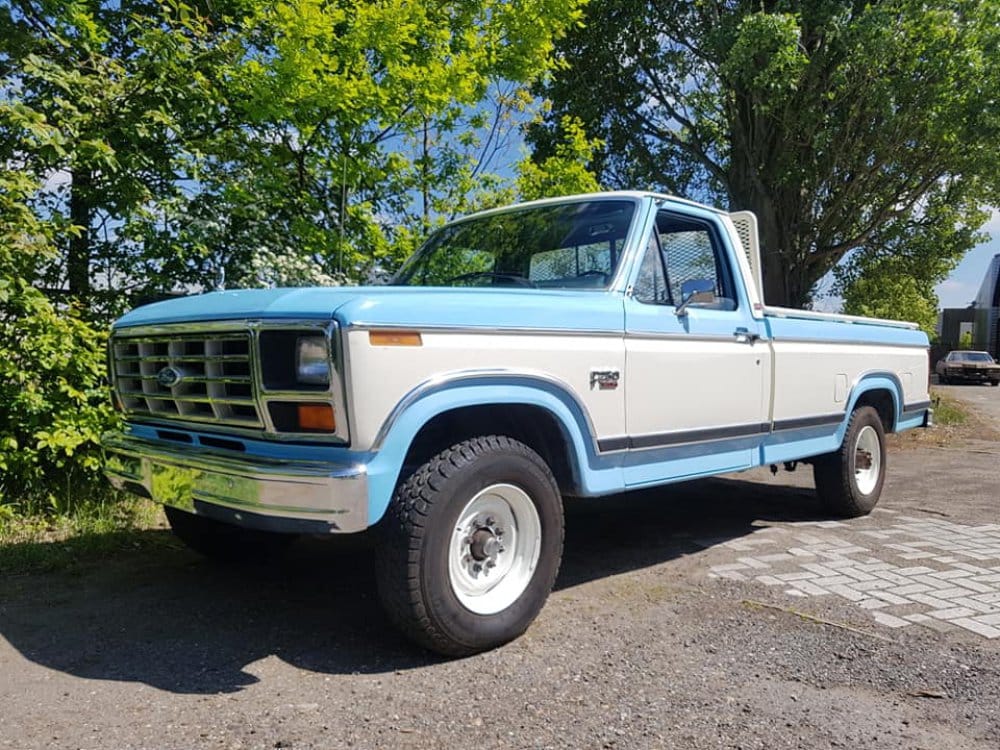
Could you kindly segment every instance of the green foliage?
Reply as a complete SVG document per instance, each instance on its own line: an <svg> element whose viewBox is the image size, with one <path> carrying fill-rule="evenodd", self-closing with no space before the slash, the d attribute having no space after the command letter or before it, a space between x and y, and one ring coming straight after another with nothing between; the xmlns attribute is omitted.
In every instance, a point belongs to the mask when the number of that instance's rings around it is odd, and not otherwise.
<svg viewBox="0 0 1000 750"><path fill-rule="evenodd" d="M937 297L920 289L915 279L909 276L891 273L891 265L885 269L863 276L850 286L844 299L844 312L848 314L915 322L931 337L934 333L937 321Z"/></svg>
<svg viewBox="0 0 1000 750"><path fill-rule="evenodd" d="M814 284L849 254L892 254L911 242L924 243L936 236L941 251L922 251L937 274L970 248L983 218L977 208L995 202L998 194L1000 115L995 96L1000 86L1000 3L975 0L888 0L876 3L806 0L762 4L756 0L636 2L629 0L594 0L586 6L585 23L556 44L564 69L538 89L553 102L546 125L532 130L538 162L555 153L563 115L578 116L587 133L605 143L592 162L601 183L619 187L648 186L756 212L759 220L764 258L765 298L772 304L807 304ZM922 289L928 274L913 277Z"/></svg>
<svg viewBox="0 0 1000 750"><path fill-rule="evenodd" d="M955 426L962 425L968 422L970 416L965 404L959 400L950 398L937 393L934 397L934 421L937 426Z"/></svg>
<svg viewBox="0 0 1000 750"><path fill-rule="evenodd" d="M0 378L0 504L64 511L80 501L88 500L92 493L109 494L100 480L99 435L117 422L103 385L105 373L104 334L84 320L75 305L57 307L30 282L57 252L52 239L61 228L58 223L39 219L28 207L41 186L25 173L0 161ZM0 102L0 126L6 134L41 148L61 149L59 135L46 128L43 121L21 107Z"/></svg>
<svg viewBox="0 0 1000 750"><path fill-rule="evenodd" d="M602 144L600 140L587 138L581 123L578 119L567 116L562 119L561 125L563 140L556 144L554 154L537 163L529 158L520 162L517 188L521 198L527 200L563 195L596 192L600 187L596 178L586 165L592 160L594 153Z"/></svg>
<svg viewBox="0 0 1000 750"><path fill-rule="evenodd" d="M549 70L553 41L578 19L577 0L555 0L530 5L489 0L462 3L287 0L246 4L225 45L215 36L207 42L228 49L226 60L208 73L218 122L233 122L199 142L189 166L199 190L156 205L135 223L134 234L143 244L151 277L205 287L239 285L254 277L254 258L297 255L326 275L359 282L397 267L432 225L466 210L494 204L511 193L490 166L533 104L525 88Z"/></svg>
<svg viewBox="0 0 1000 750"><path fill-rule="evenodd" d="M973 348L973 336L971 331L964 331L959 338L958 347L959 349L970 350Z"/></svg>
<svg viewBox="0 0 1000 750"><path fill-rule="evenodd" d="M539 2L410 0L18 0L0 5L0 502L26 509L48 508L63 512L106 491L98 479L97 437L117 421L104 393L104 324L139 296L162 291L363 281L395 269L435 224L460 212L511 200L515 193L508 166L500 162L537 105L527 89L551 70L554 42L579 20L581 0L543 0ZM568 177L575 173L569 164L555 161Z"/></svg>

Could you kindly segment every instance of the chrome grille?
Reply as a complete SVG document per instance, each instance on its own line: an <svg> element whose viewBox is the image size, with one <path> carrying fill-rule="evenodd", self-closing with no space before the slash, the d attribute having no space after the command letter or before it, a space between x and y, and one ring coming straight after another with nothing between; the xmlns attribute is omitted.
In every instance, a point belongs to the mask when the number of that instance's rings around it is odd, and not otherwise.
<svg viewBox="0 0 1000 750"><path fill-rule="evenodd" d="M251 343L248 331L163 334L136 337L118 336L112 340L113 369L116 391L126 412L164 419L208 422L251 427L263 427L255 396L251 364Z"/></svg>

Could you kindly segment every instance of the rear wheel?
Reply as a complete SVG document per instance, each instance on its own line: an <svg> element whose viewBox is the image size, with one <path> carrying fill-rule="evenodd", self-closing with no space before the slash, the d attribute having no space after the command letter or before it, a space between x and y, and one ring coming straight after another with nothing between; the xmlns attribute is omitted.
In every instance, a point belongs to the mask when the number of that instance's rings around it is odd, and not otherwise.
<svg viewBox="0 0 1000 750"><path fill-rule="evenodd" d="M522 443L501 435L466 440L438 454L400 484L381 525L376 552L378 591L387 614L406 636L428 649L448 656L461 656L487 650L514 639L526 630L543 606L555 580L561 557L563 537L562 501L553 475L539 455Z"/></svg>
<svg viewBox="0 0 1000 750"><path fill-rule="evenodd" d="M855 409L851 416L841 447L835 452L818 457L813 462L815 482L818 496L829 511L840 516L855 517L869 514L877 503L884 483L886 468L885 435L881 419L875 408L865 406Z"/></svg>
<svg viewBox="0 0 1000 750"><path fill-rule="evenodd" d="M295 534L282 534L242 528L191 513L169 506L164 506L164 511L173 533L191 549L213 560L228 562L246 562L267 560L282 552L295 538Z"/></svg>

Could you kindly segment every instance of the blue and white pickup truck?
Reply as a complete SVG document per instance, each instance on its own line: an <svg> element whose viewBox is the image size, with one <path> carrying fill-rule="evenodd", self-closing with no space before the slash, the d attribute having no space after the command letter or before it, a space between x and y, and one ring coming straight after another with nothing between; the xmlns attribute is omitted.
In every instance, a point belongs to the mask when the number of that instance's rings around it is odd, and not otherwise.
<svg viewBox="0 0 1000 750"><path fill-rule="evenodd" d="M563 544L563 497L610 496L624 491L786 462L812 463L818 493L833 514L868 514L879 498L886 471L885 434L929 424L928 339L912 324L766 307L762 299L755 218L652 193L614 192L540 201L472 215L436 231L387 286L226 291L142 306L116 321L110 346L114 399L126 418L125 430L105 436L107 474L116 486L162 502L175 533L193 548L217 557L258 557L296 534L375 532L378 591L391 619L416 642L444 654L462 655L494 647L523 633L542 607L557 575Z"/></svg>

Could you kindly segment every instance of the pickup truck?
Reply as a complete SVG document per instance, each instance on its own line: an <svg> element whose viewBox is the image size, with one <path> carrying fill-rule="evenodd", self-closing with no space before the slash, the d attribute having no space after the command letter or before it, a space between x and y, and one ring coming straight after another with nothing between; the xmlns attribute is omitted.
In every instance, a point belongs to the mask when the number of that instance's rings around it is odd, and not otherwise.
<svg viewBox="0 0 1000 750"><path fill-rule="evenodd" d="M472 215L436 230L386 286L222 291L139 307L115 322L110 343L111 382L126 427L105 437L106 473L114 485L161 502L174 532L189 546L209 556L234 559L262 558L299 534L350 534L372 529L379 596L391 620L415 642L444 655L464 655L492 648L521 635L540 611L556 578L563 548L563 498L604 496L765 465L811 463L818 494L832 513L850 517L870 512L878 500L887 469L885 434L929 425L928 339L912 324L764 306L755 218L747 212L728 213L678 198L642 192L612 192L538 201Z"/></svg>

